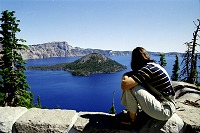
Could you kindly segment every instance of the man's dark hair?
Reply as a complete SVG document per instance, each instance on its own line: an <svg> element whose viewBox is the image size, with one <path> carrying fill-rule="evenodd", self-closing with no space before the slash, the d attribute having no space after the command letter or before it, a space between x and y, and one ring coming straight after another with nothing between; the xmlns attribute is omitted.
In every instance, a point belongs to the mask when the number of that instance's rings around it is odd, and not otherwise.
<svg viewBox="0 0 200 133"><path fill-rule="evenodd" d="M131 69L135 71L135 70L139 70L141 68L149 62L153 62L155 61L151 60L149 55L147 51L142 47L135 47L137 48L133 49L132 53L131 68Z"/></svg>

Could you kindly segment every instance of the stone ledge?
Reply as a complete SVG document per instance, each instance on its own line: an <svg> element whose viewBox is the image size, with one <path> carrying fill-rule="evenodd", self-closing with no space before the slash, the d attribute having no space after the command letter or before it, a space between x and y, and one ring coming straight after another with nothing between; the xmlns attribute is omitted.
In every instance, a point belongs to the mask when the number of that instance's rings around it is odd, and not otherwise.
<svg viewBox="0 0 200 133"><path fill-rule="evenodd" d="M0 107L0 132L7 133L11 133L12 131L13 124L15 123L17 119L21 117L22 115L28 111L28 109L24 107Z"/></svg>
<svg viewBox="0 0 200 133"><path fill-rule="evenodd" d="M14 125L16 132L33 133L39 133L54 132L59 133L68 132L72 126L75 121L76 117L77 114L75 110L63 110L57 109L53 110L43 109L32 108L17 120Z"/></svg>
<svg viewBox="0 0 200 133"><path fill-rule="evenodd" d="M116 118L117 117L113 117L115 116L107 113L101 112L79 112L78 118L76 122L75 122L72 130L76 132L74 133L81 133L79 132L90 133L98 132L105 133L131 133L132 130L131 129L125 128L120 127L119 123L117 123Z"/></svg>
<svg viewBox="0 0 200 133"><path fill-rule="evenodd" d="M134 132L132 128L120 125L114 115L102 112L80 112L78 113L74 110L69 110L51 109L53 110L45 109L40 109L36 108L28 109L21 107L1 107L0 110L1 115L0 120L0 132L5 133L42 133L52 132L61 133L82 133L80 132L89 133L99 132L106 133L129 133ZM183 127L183 123L181 119L177 115L167 121L163 121L161 125L163 130L170 131L174 131L174 130L182 132ZM159 132L161 128L157 129L159 121L151 120L151 121L147 122L151 124L146 126L151 127L152 131L151 133ZM139 120L145 121L145 117ZM147 128L144 128L146 132ZM178 122L177 119L180 119ZM173 127L173 130L170 128ZM154 123L152 126L152 122Z"/></svg>
<svg viewBox="0 0 200 133"><path fill-rule="evenodd" d="M50 109L52 110L47 109L43 109L33 108L29 109L29 110L23 107L0 107L0 114L1 112L0 121L0 132L3 133L44 133L48 132L65 133L79 133L84 132L88 133L90 132L94 132L125 133L130 133L131 131L132 130L123 129L117 126L116 120L114 116L110 114L102 112L79 112L79 113L74 110L70 110Z"/></svg>

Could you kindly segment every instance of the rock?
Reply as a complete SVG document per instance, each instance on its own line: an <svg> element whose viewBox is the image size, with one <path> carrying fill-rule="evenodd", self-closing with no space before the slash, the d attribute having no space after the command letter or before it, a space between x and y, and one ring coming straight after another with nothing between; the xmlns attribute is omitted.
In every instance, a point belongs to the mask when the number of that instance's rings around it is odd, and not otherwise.
<svg viewBox="0 0 200 133"><path fill-rule="evenodd" d="M33 108L31 109L17 120L14 125L15 129L16 132L31 133L42 133L53 132L60 133L67 132L70 130L77 118L77 114L76 111L72 110L62 110L58 109L54 110L42 109Z"/></svg>
<svg viewBox="0 0 200 133"><path fill-rule="evenodd" d="M29 110L24 107L0 107L0 132L5 133L11 133L12 131L12 127L16 120L26 112Z"/></svg>
<svg viewBox="0 0 200 133"><path fill-rule="evenodd" d="M192 84L187 83L183 82L181 82L173 81L172 84L174 88L176 93L176 97L175 102L176 100L176 106L177 110L176 111L177 113L185 123L186 125L186 132L190 133L193 132L195 133L199 132L200 133L200 91L198 87Z"/></svg>
<svg viewBox="0 0 200 133"><path fill-rule="evenodd" d="M183 120L186 124L197 127L200 127L200 108L197 108L193 106L187 105L183 103L179 102L176 103L177 107L177 114L179 114L179 115Z"/></svg>
<svg viewBox="0 0 200 133"><path fill-rule="evenodd" d="M115 116L107 113L99 112L79 112L79 115L77 120L74 125L72 130L71 131L73 130L73 133L82 133L80 132L89 133L98 133L96 132L103 133L131 133L131 129L129 128L130 129L123 128L119 126Z"/></svg>
<svg viewBox="0 0 200 133"><path fill-rule="evenodd" d="M184 123L180 117L175 113L168 121L162 121L156 120L147 116L147 115L142 112L139 113L139 117L140 118L136 117L141 121L132 126L125 125L119 123L114 115L109 114L101 112L79 112L79 115L77 120L74 124L73 128L70 131L70 133L82 133L80 132L89 133L97 132L108 133L159 133L163 132L170 133L183 133L184 129ZM140 126L143 125L144 123L144 126Z"/></svg>
<svg viewBox="0 0 200 133"><path fill-rule="evenodd" d="M62 42L52 42L40 44L34 45L28 45L28 49L24 51L19 51L19 52L22 56L24 60L29 59L47 58L54 57L63 57L80 56L84 56L91 53L100 53L107 56L126 56L131 54L131 51L114 51L110 50L92 49L86 49L78 47L73 47L66 42L64 41ZM0 45L1 46L1 43ZM1 50L1 47L0 48Z"/></svg>
<svg viewBox="0 0 200 133"><path fill-rule="evenodd" d="M89 118L80 117L83 115L88 113L86 112L80 112L78 116L77 120L74 125L73 128L78 131L82 132L85 128L89 122L90 121Z"/></svg>
<svg viewBox="0 0 200 133"><path fill-rule="evenodd" d="M185 82L172 81L172 85L174 88L176 95L176 99L180 99L184 97L185 94L192 94L188 96L190 97L187 97L187 98L191 97L190 98L194 99L198 99L198 97L200 94L200 89L195 86L194 84L190 84Z"/></svg>
<svg viewBox="0 0 200 133"><path fill-rule="evenodd" d="M73 47L66 42L64 41L60 42L51 42L39 44L33 45L28 45L27 44L28 48L27 50L18 51L22 56L24 60L31 59L47 58L54 57L63 57L80 56L84 56L91 53L100 53L107 56L130 56L132 52L133 51L120 51L106 50L87 48ZM172 52L168 52L170 53L165 53L166 56L173 56L177 55L177 54L181 56L182 54L183 53ZM155 56L159 56L160 52L152 52L148 51L149 54ZM0 44L0 51L2 48L2 44Z"/></svg>
<svg viewBox="0 0 200 133"><path fill-rule="evenodd" d="M145 126L142 127L139 131L139 133L183 133L184 131L184 123L180 117L175 113L176 114L173 114L171 118L167 121L163 121L152 119L151 119L147 122Z"/></svg>

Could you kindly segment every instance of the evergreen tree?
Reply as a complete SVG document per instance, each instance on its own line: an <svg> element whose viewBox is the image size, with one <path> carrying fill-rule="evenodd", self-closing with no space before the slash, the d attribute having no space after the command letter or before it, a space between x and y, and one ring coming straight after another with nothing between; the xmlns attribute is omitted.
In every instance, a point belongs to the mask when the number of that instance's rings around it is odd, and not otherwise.
<svg viewBox="0 0 200 133"><path fill-rule="evenodd" d="M36 108L42 108L40 98L39 94L38 96L36 106Z"/></svg>
<svg viewBox="0 0 200 133"><path fill-rule="evenodd" d="M30 89L29 85L27 84L26 77L24 73L25 69L26 70L25 66L22 66L26 63L25 62L22 57L18 52L20 50L24 50L28 47L25 45L20 43L22 43L26 41L22 39L17 39L16 34L17 33L21 31L18 27L19 23L18 25L19 20L16 20L16 17L14 17L14 11L9 12L8 10L1 12L2 16L0 19L1 23L1 27L0 34L1 34L0 39L0 44L2 44L2 48L0 60L0 76L1 74L2 78L0 81L0 91L4 96L3 104L2 102L1 105L6 106L24 106L28 108L33 107L33 96L31 92L27 90Z"/></svg>
<svg viewBox="0 0 200 133"><path fill-rule="evenodd" d="M112 101L112 105L110 109L109 108L109 113L112 114L116 114L116 112L114 104L114 99L115 91L113 92Z"/></svg>
<svg viewBox="0 0 200 133"><path fill-rule="evenodd" d="M60 106L58 105L57 104L56 109L60 109Z"/></svg>
<svg viewBox="0 0 200 133"><path fill-rule="evenodd" d="M165 54L161 54L159 55L160 57L159 64L163 67L165 67L167 63L165 58Z"/></svg>
<svg viewBox="0 0 200 133"><path fill-rule="evenodd" d="M178 71L180 70L179 63L178 55L176 55L175 65L174 63L173 68L171 79L174 81L178 81L179 75Z"/></svg>
<svg viewBox="0 0 200 133"><path fill-rule="evenodd" d="M180 78L181 76L182 80L192 84L197 83L198 75L197 66L198 54L196 48L196 47L200 45L200 44L197 43L197 41L199 37L198 33L200 30L200 21L198 18L198 23L197 25L194 21L194 23L196 27L196 29L193 34L193 38L191 42L187 42L185 43L187 47L187 49L185 53L183 55L183 59L181 63L182 66L183 64L183 69L181 71Z"/></svg>

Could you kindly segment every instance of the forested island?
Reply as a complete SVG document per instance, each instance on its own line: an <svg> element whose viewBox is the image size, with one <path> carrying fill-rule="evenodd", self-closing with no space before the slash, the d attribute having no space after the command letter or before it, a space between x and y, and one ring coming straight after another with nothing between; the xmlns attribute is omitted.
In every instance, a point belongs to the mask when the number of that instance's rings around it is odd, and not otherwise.
<svg viewBox="0 0 200 133"><path fill-rule="evenodd" d="M71 72L73 76L88 76L92 74L103 73L114 73L120 71L125 70L127 67L107 57L102 54L96 53L91 53L71 63L62 63L51 66L31 66L27 67L27 69L36 70L63 70Z"/></svg>

